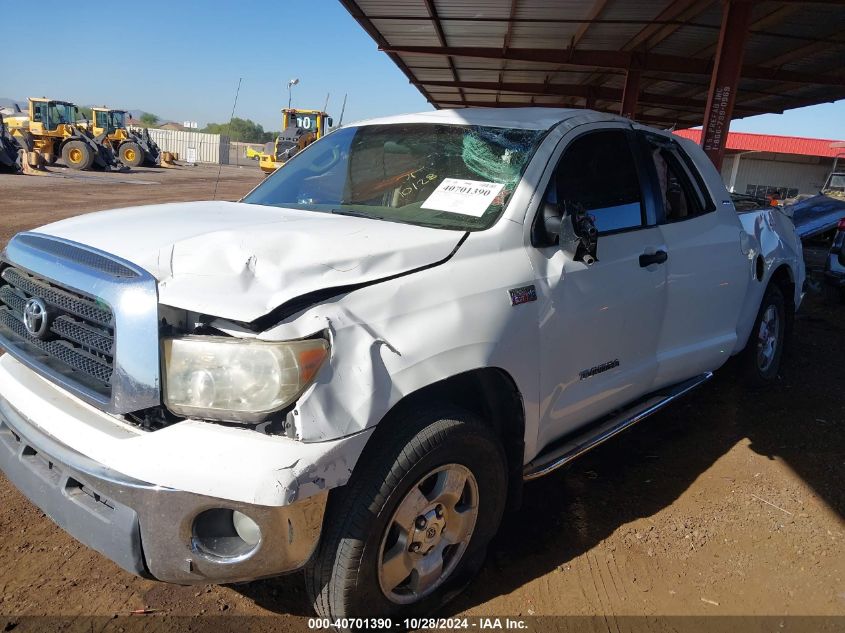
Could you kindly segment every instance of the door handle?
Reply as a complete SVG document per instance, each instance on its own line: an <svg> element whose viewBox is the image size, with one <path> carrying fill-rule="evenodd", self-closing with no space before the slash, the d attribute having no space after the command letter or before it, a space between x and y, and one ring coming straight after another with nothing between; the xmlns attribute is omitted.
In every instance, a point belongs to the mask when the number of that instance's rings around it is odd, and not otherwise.
<svg viewBox="0 0 845 633"><path fill-rule="evenodd" d="M652 264L664 264L668 259L668 255L666 251L662 250L658 250L653 253L644 253L639 256L639 265L644 268Z"/></svg>

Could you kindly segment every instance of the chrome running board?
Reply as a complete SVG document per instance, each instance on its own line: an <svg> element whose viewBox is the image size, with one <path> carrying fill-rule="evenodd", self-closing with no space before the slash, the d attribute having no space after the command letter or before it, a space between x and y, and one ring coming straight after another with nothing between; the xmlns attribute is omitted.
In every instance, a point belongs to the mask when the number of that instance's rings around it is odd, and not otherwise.
<svg viewBox="0 0 845 633"><path fill-rule="evenodd" d="M670 403L709 380L713 375L711 371L688 380L659 390L648 395L621 411L564 440L553 445L525 466L523 470L523 479L527 481L547 475L637 423L662 409Z"/></svg>

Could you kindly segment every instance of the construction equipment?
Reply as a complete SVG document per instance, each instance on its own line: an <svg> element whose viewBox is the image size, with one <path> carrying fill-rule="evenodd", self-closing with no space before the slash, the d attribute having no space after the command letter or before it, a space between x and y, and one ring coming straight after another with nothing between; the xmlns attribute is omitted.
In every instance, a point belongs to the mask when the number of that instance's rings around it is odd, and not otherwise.
<svg viewBox="0 0 845 633"><path fill-rule="evenodd" d="M3 115L0 113L0 169L17 173L21 171L22 165L23 152L15 138L8 130L4 121Z"/></svg>
<svg viewBox="0 0 845 633"><path fill-rule="evenodd" d="M48 165L53 163L60 154L66 166L79 170L88 169L95 165L106 170L119 169L120 165L110 145L101 138L97 138L88 130L78 124L79 112L76 105L69 102L44 98L28 98L28 113L7 117L6 123L10 133L14 136L21 148L28 152L36 152Z"/></svg>
<svg viewBox="0 0 845 633"><path fill-rule="evenodd" d="M127 112L123 110L111 109L104 107L92 107L92 120L90 130L96 138L104 135L121 162L128 167L137 167L143 164L158 167L161 163L161 153L160 149L150 136L149 131L145 128L139 133L126 128Z"/></svg>
<svg viewBox="0 0 845 633"><path fill-rule="evenodd" d="M282 132L276 139L271 152L261 154L259 160L260 167L266 174L270 174L280 167L297 153L324 135L334 122L326 112L320 110L285 108L282 112Z"/></svg>

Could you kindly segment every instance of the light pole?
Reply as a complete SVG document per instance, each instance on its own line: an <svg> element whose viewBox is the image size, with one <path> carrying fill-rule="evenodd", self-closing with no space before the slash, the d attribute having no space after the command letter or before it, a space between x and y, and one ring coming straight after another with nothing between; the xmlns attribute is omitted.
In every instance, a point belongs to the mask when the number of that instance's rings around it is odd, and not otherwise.
<svg viewBox="0 0 845 633"><path fill-rule="evenodd" d="M296 78L292 78L294 79L289 80L288 85L289 98L288 109L291 109L292 87L298 84L300 79Z"/></svg>

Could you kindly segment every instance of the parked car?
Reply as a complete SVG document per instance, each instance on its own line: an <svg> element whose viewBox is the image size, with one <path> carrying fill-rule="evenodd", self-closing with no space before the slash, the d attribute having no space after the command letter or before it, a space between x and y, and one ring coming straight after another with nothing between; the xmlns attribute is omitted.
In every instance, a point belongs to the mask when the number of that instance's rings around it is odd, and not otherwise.
<svg viewBox="0 0 845 633"><path fill-rule="evenodd" d="M834 296L838 298L840 302L845 303L845 216L838 223L836 232L825 264L824 277L826 284Z"/></svg>
<svg viewBox="0 0 845 633"><path fill-rule="evenodd" d="M339 129L308 147L240 201L166 204L87 214L14 236L2 256L0 330L0 466L10 481L64 529L132 573L179 584L241 582L304 568L315 611L326 617L427 614L465 584L477 569L506 509L517 507L523 482L547 474L704 383L732 356L750 385L766 385L776 380L805 275L800 242L788 217L775 207L738 213L720 177L701 149L689 141L614 116L581 110L527 108L441 111L379 119Z"/></svg>

